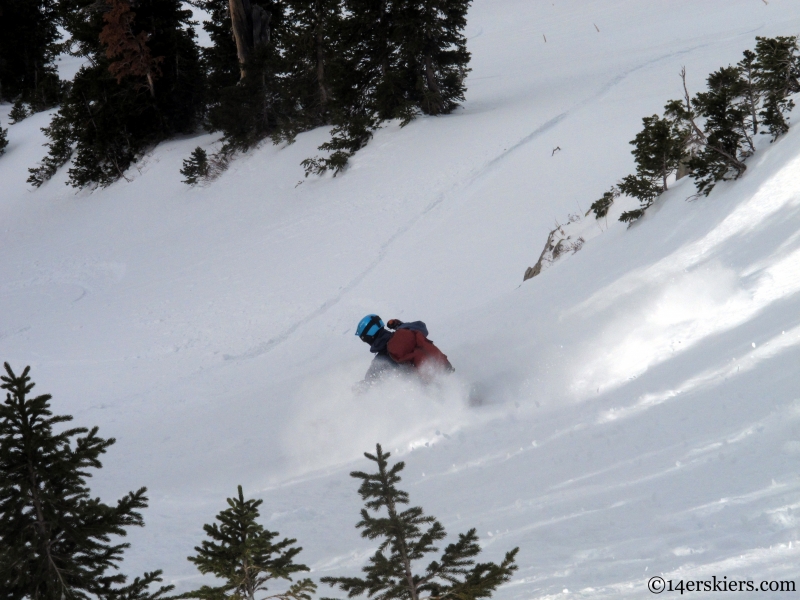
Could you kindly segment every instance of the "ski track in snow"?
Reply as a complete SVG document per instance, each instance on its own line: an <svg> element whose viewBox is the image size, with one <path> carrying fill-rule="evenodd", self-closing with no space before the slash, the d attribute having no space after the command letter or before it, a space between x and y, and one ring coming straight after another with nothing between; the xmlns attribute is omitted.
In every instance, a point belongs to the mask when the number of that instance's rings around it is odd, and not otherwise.
<svg viewBox="0 0 800 600"><path fill-rule="evenodd" d="M612 78L595 93L552 118L483 165L463 184L456 183L448 190L440 193L438 197L403 225L388 239L382 244L375 259L363 270L359 273L334 296L326 301L314 311L291 325L278 335L240 354L232 355L228 354L222 355L225 361L234 361L255 358L271 351L289 338L301 327L324 315L328 310L336 305L380 265L396 241L412 230L417 223L451 197L466 190L479 181L490 174L502 163L518 150L555 128L573 113L590 105L603 97L633 73L664 60L689 54L710 44L706 43L693 46L687 49L667 53L639 64ZM740 35L746 35L760 29L757 28Z"/></svg>

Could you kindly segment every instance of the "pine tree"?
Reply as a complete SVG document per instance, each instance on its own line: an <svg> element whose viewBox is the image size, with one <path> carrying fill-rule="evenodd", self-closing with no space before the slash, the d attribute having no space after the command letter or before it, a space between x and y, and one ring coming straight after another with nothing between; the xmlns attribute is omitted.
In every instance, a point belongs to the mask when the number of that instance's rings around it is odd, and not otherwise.
<svg viewBox="0 0 800 600"><path fill-rule="evenodd" d="M7 136L8 130L0 127L0 155L4 154L8 145L8 141Z"/></svg>
<svg viewBox="0 0 800 600"><path fill-rule="evenodd" d="M98 598L104 600L155 600L170 590L173 586L162 587L155 592L148 592L150 584L161 581L159 571L148 573L126 586L126 576L115 572L129 543L111 543L110 536L124 536L127 527L144 525L139 511L147 506L146 487L127 494L113 506L103 504L99 498L92 498L86 482L90 469L101 469L100 457L116 440L99 438L96 427L63 429L63 424L72 420L72 416L53 416L50 407L51 395L29 396L34 385L29 378L29 366L17 376L5 362L6 375L2 376L1 388L9 391L0 410L0 586L4 598L52 600Z"/></svg>
<svg viewBox="0 0 800 600"><path fill-rule="evenodd" d="M63 108L56 113L48 126L42 129L50 141L44 145L49 151L37 167L29 169L30 175L27 182L38 188L55 175L59 168L68 162L73 154L72 141L72 128Z"/></svg>
<svg viewBox="0 0 800 600"><path fill-rule="evenodd" d="M707 79L708 91L700 93L694 98L690 98L685 79L685 69L681 73L684 90L684 100L671 100L666 106L665 113L668 118L674 119L685 135L687 152L691 157L688 161L691 177L695 180L698 192L707 196L719 180L738 179L747 169L744 161L752 152L754 147L749 132L751 126L750 109L744 97L746 85L737 67L725 67L711 74ZM698 118L704 118L703 127L698 124Z"/></svg>
<svg viewBox="0 0 800 600"><path fill-rule="evenodd" d="M749 123L753 136L758 134L759 125L758 114L763 95L763 92L758 82L758 75L757 56L752 50L746 50L743 54L743 58L737 65L741 79L741 93L743 106L749 115Z"/></svg>
<svg viewBox="0 0 800 600"><path fill-rule="evenodd" d="M366 577L324 577L320 580L347 593L349 598L364 594L383 600L473 600L490 597L497 587L506 582L517 568L514 561L519 548L509 551L500 565L493 563L476 563L475 558L481 551L475 529L459 535L459 540L447 546L439 559L429 563L422 572L413 572L414 563L439 550L435 545L447 536L443 527L433 516L425 516L421 507L412 507L401 511L401 505L409 503L408 493L396 488L404 463L399 462L390 467L388 463L389 453L383 453L381 446L377 445L375 455L365 453L366 457L377 464L377 473L352 472L351 476L362 481L359 493L365 504L356 527L362 529L361 536L371 540L381 539L378 549L363 569Z"/></svg>
<svg viewBox="0 0 800 600"><path fill-rule="evenodd" d="M0 0L0 101L13 101L18 99L28 104L34 112L47 109L58 103L63 90L54 62L56 55L60 52L57 8L58 0Z"/></svg>
<svg viewBox="0 0 800 600"><path fill-rule="evenodd" d="M620 192L628 196L638 199L640 203L640 208L624 212L619 216L619 221L624 222L632 222L642 217L646 209L651 206L657 197L662 193L663 189L656 183L646 177L639 175L627 175L616 185Z"/></svg>
<svg viewBox="0 0 800 600"><path fill-rule="evenodd" d="M291 576L296 573L310 570L305 565L293 563L293 559L303 549L292 546L296 539L284 539L278 542L272 540L280 534L265 529L257 521L262 500L244 500L242 486L238 486L238 497L227 499L229 508L220 512L212 525L203 525L209 539L203 541L199 547L195 547L196 555L188 558L204 574L212 574L224 583L216 587L204 586L197 590L183 594L180 598L197 598L203 600L256 600L256 593L268 591L267 584L276 579L292 580ZM310 600L317 586L309 579L303 579L291 585L286 592L262 597L257 600L273 598L281 600Z"/></svg>
<svg viewBox="0 0 800 600"><path fill-rule="evenodd" d="M404 111L417 110L428 115L450 114L464 99L465 88L464 83L470 58L463 31L466 26L466 16L471 0L399 0L394 23L397 36L403 82L409 87L407 99L413 107Z"/></svg>
<svg viewBox="0 0 800 600"><path fill-rule="evenodd" d="M31 169L30 183L40 185L74 154L74 161L69 173L69 183L77 188L91 184L107 185L124 176L126 169L149 147L175 134L192 132L200 122L203 105L203 78L193 31L189 25L191 12L183 9L180 0L138 0L134 14L126 9L124 1L62 0L61 18L71 38L72 53L87 58L88 64L79 70L53 121L46 131L50 139L48 155L37 168ZM154 96L152 83L156 77L156 65L161 72ZM163 57L163 62L153 63L159 57Z"/></svg>
<svg viewBox="0 0 800 600"><path fill-rule="evenodd" d="M798 38L793 36L770 38L757 37L755 69L756 81L764 96L763 109L760 114L772 137L773 142L790 128L784 115L793 109L795 103L787 96L800 91L800 61L798 57Z"/></svg>
<svg viewBox="0 0 800 600"><path fill-rule="evenodd" d="M339 56L341 52L339 34L342 23L341 0L285 0L287 11L284 31L281 41L283 56L282 95L293 100L297 106L290 132L306 130L329 123L343 69Z"/></svg>
<svg viewBox="0 0 800 600"><path fill-rule="evenodd" d="M194 185L201 179L208 176L209 170L209 165L206 151L200 147L196 147L189 159L183 160L183 167L179 172L186 178L182 181L189 185Z"/></svg>
<svg viewBox="0 0 800 600"><path fill-rule="evenodd" d="M639 200L641 208L621 213L619 221L627 222L639 219L660 194L668 189L667 179L678 167L685 154L687 135L675 119L653 116L643 118L643 128L630 143L635 147L632 153L635 157L636 175L629 175L617 184L618 191ZM599 210L605 208L604 216L614 197L608 193L596 203Z"/></svg>
<svg viewBox="0 0 800 600"><path fill-rule="evenodd" d="M637 168L637 174L654 183L659 183L662 191L668 190L667 180L670 175L676 171L679 164L684 155L686 141L683 133L675 120L662 118L654 115L643 119L643 128L630 143L635 146L633 152Z"/></svg>
<svg viewBox="0 0 800 600"><path fill-rule="evenodd" d="M221 155L223 159L237 151L246 151L270 135L279 140L292 135L297 101L282 94L282 80L285 71L281 38L285 31L284 2L277 0L197 0L197 5L210 13L212 18L202 25L211 37L213 47L202 50L209 83L206 125L209 130L222 132L224 143ZM231 19L230 6L235 6L238 18Z"/></svg>
<svg viewBox="0 0 800 600"><path fill-rule="evenodd" d="M403 127L420 113L436 115L452 112L464 99L465 89L464 82L470 58L463 32L470 0L344 0L344 17L341 27L340 53L343 66L342 75L336 87L337 106L332 112L331 122L334 126L331 139L318 149L332 153L327 157L318 157L302 161L307 175L311 173L321 174L332 168L335 175L345 167L350 157L367 144L382 121L399 118Z"/></svg>
<svg viewBox="0 0 800 600"><path fill-rule="evenodd" d="M25 103L20 99L16 100L12 107L12 108L8 115L10 124L15 124L23 120L28 117L30 113L26 107Z"/></svg>

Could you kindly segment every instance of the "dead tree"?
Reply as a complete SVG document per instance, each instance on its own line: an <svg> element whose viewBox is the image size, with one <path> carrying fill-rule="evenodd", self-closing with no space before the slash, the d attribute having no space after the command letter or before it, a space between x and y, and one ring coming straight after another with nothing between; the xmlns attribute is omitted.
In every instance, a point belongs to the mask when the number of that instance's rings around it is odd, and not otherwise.
<svg viewBox="0 0 800 600"><path fill-rule="evenodd" d="M240 65L240 79L244 79L246 75L246 67L255 50L262 46L266 46L270 40L270 32L269 25L272 15L259 5L252 5L250 0L229 0L229 10L232 22L232 28L237 48L237 54Z"/></svg>

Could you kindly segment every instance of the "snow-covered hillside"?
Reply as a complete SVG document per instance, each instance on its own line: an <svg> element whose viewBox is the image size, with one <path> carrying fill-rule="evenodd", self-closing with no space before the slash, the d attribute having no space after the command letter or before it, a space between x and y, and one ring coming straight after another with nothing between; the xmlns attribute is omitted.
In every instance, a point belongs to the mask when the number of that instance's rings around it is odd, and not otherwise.
<svg viewBox="0 0 800 600"><path fill-rule="evenodd" d="M301 135L291 147L266 145L236 160L222 177L204 188L181 184L180 165L195 146L213 147L215 136L202 135L161 144L120 182L96 191L68 189L65 171L36 191L24 182L43 152L45 113L9 127L9 150L0 160L0 358L19 368L30 363L37 391L53 393L55 410L118 440L91 486L107 502L144 484L151 490L145 530L131 532L126 573L160 568L183 591L201 580L186 559L237 484L264 501L265 525L299 540L313 577L356 573L373 545L354 530L359 502L349 471L368 466L360 454L380 442L407 462L404 481L413 501L441 519L452 535L477 526L489 560L518 545L520 570L495 598L646 597L651 574L674 579L797 579L800 561L800 294L800 129L761 149L740 181L720 184L710 197L688 202L692 183L681 180L630 230L615 221L591 223L598 233L578 252L521 286L524 269L534 263L554 222L579 214L633 166L629 143L646 117L681 93L678 73L684 65L694 92L711 70L736 62L757 37L800 33L800 4L795 0L474 0L467 31L473 59L466 105L455 114L382 129L342 176L304 179L301 164L327 137L323 129ZM369 311L387 318L423 319L458 371L435 390L397 382L363 396L351 394L371 358L353 333L357 321ZM476 406L466 396L476 382L485 402Z"/></svg>

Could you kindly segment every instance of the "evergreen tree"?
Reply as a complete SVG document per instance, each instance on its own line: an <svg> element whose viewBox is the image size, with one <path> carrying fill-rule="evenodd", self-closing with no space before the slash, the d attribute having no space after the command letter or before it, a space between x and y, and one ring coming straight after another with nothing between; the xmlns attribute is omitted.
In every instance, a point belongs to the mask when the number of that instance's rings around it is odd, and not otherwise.
<svg viewBox="0 0 800 600"><path fill-rule="evenodd" d="M57 0L0 0L0 101L12 101L19 100L28 104L33 111L41 111L57 104L62 92L62 84L59 79L54 60L59 51Z"/></svg>
<svg viewBox="0 0 800 600"><path fill-rule="evenodd" d="M175 134L193 131L201 118L203 84L198 52L189 20L191 13L182 8L180 0L115 0L62 0L62 19L71 38L73 52L88 59L88 64L80 69L54 120L46 130L50 139L48 155L39 167L32 169L29 182L38 187L75 153L74 163L69 172L69 184L79 187L94 183L106 185L124 176L125 170L149 147Z"/></svg>
<svg viewBox="0 0 800 600"><path fill-rule="evenodd" d="M704 129L705 143L700 153L691 160L692 176L697 184L698 191L708 196L716 181L739 178L747 168L743 160L752 153L752 144L748 138L747 120L750 114L740 101L743 91L742 82L738 70L733 67L725 67L709 75L707 82L707 91L698 93L692 101L693 107L698 115L704 118ZM747 142L748 149L743 148Z"/></svg>
<svg viewBox="0 0 800 600"><path fill-rule="evenodd" d="M257 521L262 500L244 500L242 487L238 485L238 497L227 499L229 508L220 512L214 525L203 525L209 539L203 541L199 547L195 547L196 555L189 558L203 574L212 574L224 583L216 587L204 586L197 590L183 594L180 598L197 598L203 600L256 600L256 593L267 591L267 583L275 579L291 580L292 574L309 570L305 565L293 563L293 559L303 549L292 546L296 539L284 539L278 542L272 540L280 534L265 529ZM303 579L291 585L287 591L257 599L273 598L281 600L310 600L317 586L309 579Z"/></svg>
<svg viewBox="0 0 800 600"><path fill-rule="evenodd" d="M146 489L130 492L111 507L92 497L86 483L90 469L101 469L100 457L116 440L99 438L97 427L62 429L62 424L72 420L72 416L53 416L50 407L51 395L29 396L34 385L30 380L28 366L17 376L5 362L6 375L2 376L1 388L9 391L0 410L0 588L4 599L13 600L31 599L52 600L98 598L104 600L156 600L173 587L163 587L154 593L148 592L150 584L160 581L160 571L149 573L125 586L126 576L116 572L128 543L112 544L110 536L125 536L127 526L144 526L139 510L147 506Z"/></svg>
<svg viewBox="0 0 800 600"><path fill-rule="evenodd" d="M623 212L619 217L619 221L626 222L632 222L642 217L645 211L655 200L662 193L663 189L658 184L647 178L640 175L627 175L616 185L620 192L634 198L640 200L640 208L630 211Z"/></svg>
<svg viewBox="0 0 800 600"><path fill-rule="evenodd" d="M747 50L743 53L744 57L737 65L740 74L741 82L741 93L743 106L749 115L749 122L753 136L758 134L759 125L758 114L761 103L763 92L758 82L758 75L757 56L752 50Z"/></svg>
<svg viewBox="0 0 800 600"><path fill-rule="evenodd" d="M420 113L435 115L452 112L464 98L465 89L464 82L470 57L463 34L470 0L344 0L344 17L341 30L342 63L344 67L337 88L337 107L332 114L332 139L318 148L332 153L326 158L319 157L303 161L307 176L311 173L321 174L332 168L335 175L342 170L351 156L369 142L375 129L385 120L400 119L405 126Z"/></svg>
<svg viewBox="0 0 800 600"><path fill-rule="evenodd" d="M189 159L183 160L183 167L180 172L185 178L183 182L189 185L194 185L201 179L208 176L209 170L209 165L206 151L200 147L196 147Z"/></svg>
<svg viewBox="0 0 800 600"><path fill-rule="evenodd" d="M643 118L643 128L630 143L636 147L632 152L635 158L638 175L654 183L659 183L662 191L668 190L667 180L669 176L677 170L678 165L684 156L686 139L683 132L675 120L662 118L655 115Z"/></svg>
<svg viewBox="0 0 800 600"><path fill-rule="evenodd" d="M229 10L229 0L195 0L192 4L209 14L209 19L203 22L202 26L210 38L211 46L201 48L202 62L205 73L207 87L206 94L207 112L218 110L223 96L223 90L235 86L240 78L240 72L236 46L232 33L232 26ZM214 128L207 122L209 129Z"/></svg>
<svg viewBox="0 0 800 600"><path fill-rule="evenodd" d="M796 36L769 38L757 37L755 69L756 81L764 96L763 108L760 114L772 137L773 142L790 128L784 115L793 109L795 103L787 96L800 91L800 62L798 58L798 40Z"/></svg>
<svg viewBox="0 0 800 600"><path fill-rule="evenodd" d="M515 560L518 548L509 551L500 565L493 563L476 563L475 558L481 551L475 529L459 535L459 540L447 546L438 560L431 561L423 571L414 573L414 562L439 549L435 545L446 537L443 525L431 516L425 516L421 508L413 507L402 510L400 506L409 503L408 494L397 488L404 463L400 462L390 467L387 461L390 456L377 444L375 456L365 452L367 458L377 464L377 473L352 472L351 476L361 480L359 493L365 504L356 527L362 529L361 536L372 540L381 539L378 549L363 570L365 577L323 577L321 581L345 591L350 598L363 594L383 600L471 600L490 597L497 587L508 580L516 569Z"/></svg>
<svg viewBox="0 0 800 600"><path fill-rule="evenodd" d="M8 141L7 136L8 130L0 127L0 155L4 154L8 145Z"/></svg>
<svg viewBox="0 0 800 600"><path fill-rule="evenodd" d="M24 103L21 99L18 99L13 105L11 110L8 115L10 124L15 124L23 120L29 116L29 113Z"/></svg>
<svg viewBox="0 0 800 600"><path fill-rule="evenodd" d="M619 192L638 199L641 205L639 209L623 212L619 219L624 222L629 222L641 217L658 196L668 189L667 180L670 175L675 172L684 157L687 137L684 131L675 119L654 116L643 118L643 128L630 143L635 146L633 152L636 164L636 175L628 175L617 186ZM605 208L604 216L614 197L607 194L597 204L598 209Z"/></svg>
<svg viewBox="0 0 800 600"><path fill-rule="evenodd" d="M690 98L685 79L685 69L681 73L684 89L684 101L672 100L666 106L665 116L676 121L685 133L685 144L689 154L688 167L700 193L708 195L718 181L739 178L747 168L744 161L753 151L752 139L749 134L751 125L749 104L743 98L745 91L745 83L736 67L725 67L711 74L707 79L708 91L699 94L694 98ZM704 118L703 127L698 124L698 118Z"/></svg>
<svg viewBox="0 0 800 600"><path fill-rule="evenodd" d="M195 5L210 13L211 18L202 25L211 37L212 47L203 49L203 60L208 76L208 102L206 125L209 130L222 132L224 143L221 155L223 159L236 151L247 150L269 136L281 139L292 134L283 135L284 131L294 131L293 116L297 109L297 101L282 94L282 82L284 63L281 41L285 31L284 2L279 0L196 0ZM236 6L238 16L236 20L231 18L230 9L232 5Z"/></svg>
<svg viewBox="0 0 800 600"><path fill-rule="evenodd" d="M342 73L342 64L338 58L341 51L339 37L342 21L341 0L285 0L287 10L285 31L281 39L283 54L282 94L296 103L297 109L289 133L309 129L329 123Z"/></svg>
<svg viewBox="0 0 800 600"><path fill-rule="evenodd" d="M470 58L463 31L466 26L466 16L471 0L399 0L394 25L397 34L400 68L403 73L402 82L408 87L406 101L411 107L401 109L405 117L412 111L418 110L425 114L434 115L451 113L464 99L465 88L464 83Z"/></svg>

